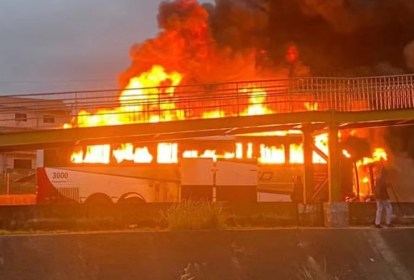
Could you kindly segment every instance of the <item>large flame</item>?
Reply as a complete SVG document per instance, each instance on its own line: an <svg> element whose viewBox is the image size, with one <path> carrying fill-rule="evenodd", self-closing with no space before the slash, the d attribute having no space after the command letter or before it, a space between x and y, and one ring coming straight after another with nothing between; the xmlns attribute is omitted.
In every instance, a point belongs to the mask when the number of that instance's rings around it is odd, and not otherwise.
<svg viewBox="0 0 414 280"><path fill-rule="evenodd" d="M214 103L209 109L195 108L180 109L176 102L180 97L176 89L186 79L192 83L208 83L226 80L250 80L267 78L258 72L256 51L245 52L241 55L228 49L219 49L209 27L207 11L194 0L177 0L161 3L158 18L161 31L157 37L135 46L131 49L132 65L121 77L123 88L119 95L118 104L115 108L108 108L90 112L84 110L80 111L70 124L65 124L64 128L79 127L88 127L183 120L194 110L203 118L221 118L234 115L230 107L222 106L217 109ZM181 150L178 143L158 143L156 147L150 147L128 143L123 143L118 146L98 145L75 149L71 157L72 163L95 163L108 164L113 160L119 163L123 162L173 164L178 163L181 158L211 158L215 160L223 158L250 159L256 158L260 164L304 164L303 144L298 143L272 144L258 142L236 142L232 150L222 151L214 148ZM260 86L251 83L235 90L241 99L237 101L237 114L243 116L264 115L293 110L297 107L310 111L325 110L327 104L314 102L298 95L286 105L286 100L278 100L278 96L268 92ZM383 148L376 148L370 157L366 157L355 163L356 171L359 175L360 193L369 193L370 183L368 166L375 164L383 164L387 159L387 154ZM278 77L285 78L289 75L301 72L307 72L307 67L300 67L299 51L296 45L288 45L285 59L290 69L277 69ZM315 135L314 146L318 152L313 152L312 159L314 163L326 164L328 156L328 134ZM253 136L291 136L302 132L299 131L275 131L257 134ZM343 157L352 160L352 156L348 150L342 150ZM359 104L353 101L352 106L366 108L366 104Z"/></svg>
<svg viewBox="0 0 414 280"><path fill-rule="evenodd" d="M136 147L131 143L124 143L126 144L122 144L119 148L115 149L113 149L113 155L119 164L120 163L124 161L132 161L136 163L151 163L153 159L153 157L149 151L147 147Z"/></svg>
<svg viewBox="0 0 414 280"><path fill-rule="evenodd" d="M79 112L78 116L72 120L72 124L65 124L64 128L77 127L90 127L127 124L143 122L153 122L177 120L184 119L184 112L176 109L173 100L175 87L182 81L182 75L177 72L173 72L167 73L162 66L156 65L148 71L137 77L132 78L127 86L121 93L119 99L119 107L111 110L107 109L99 110L93 114L83 110ZM144 111L151 112L150 117L143 113Z"/></svg>
<svg viewBox="0 0 414 280"><path fill-rule="evenodd" d="M365 197L372 195L373 190L373 186L377 172L387 164L388 158L387 153L384 148L379 147L375 148L370 157L365 157L355 163L356 168L355 172L358 173L356 177L359 179L356 183L359 187L359 193L357 193L361 199Z"/></svg>
<svg viewBox="0 0 414 280"><path fill-rule="evenodd" d="M184 120L193 109L204 118L219 118L234 115L231 109L217 109L214 104L200 113L199 108L189 108L189 112L177 108L175 87L181 84L184 78L193 83L208 83L224 81L264 79L270 77L287 78L292 69L286 66L266 74L257 63L257 50L239 52L226 48L222 48L216 41L209 24L209 12L195 0L177 0L161 3L157 19L161 30L156 37L131 47L131 66L119 77L125 89L119 94L119 107L105 109L94 112L81 111L71 124L66 124L65 128L76 127L88 127L162 121ZM160 143L155 156L143 147L134 147L129 144L125 144L113 150L110 156L118 161L149 162L155 159L159 163L174 163L178 161L178 149L171 143L167 145ZM248 116L276 113L279 108L272 108L267 104L279 102L269 102L268 92L255 84L249 84L237 90L241 99L237 109L239 115ZM246 144L245 148L238 146L235 151L228 151L220 155L215 151L185 151L179 156L253 158L253 154L260 154L261 163L280 163L286 161L284 152L275 146L262 146L259 152L254 150L253 144ZM72 155L72 162L83 163L86 159L99 157L99 155L87 155L96 148L90 148ZM299 51L295 45L290 45L286 51L289 64L299 65ZM304 109L316 110L317 104L299 101ZM108 159L102 159L101 163L106 163Z"/></svg>
<svg viewBox="0 0 414 280"><path fill-rule="evenodd" d="M365 157L361 160L356 163L359 165L367 165L373 163L384 161L387 161L388 156L384 148L375 148L373 153L371 157Z"/></svg>
<svg viewBox="0 0 414 280"><path fill-rule="evenodd" d="M167 72L161 65L155 65L150 70L132 78L126 87L119 95L119 107L111 109L103 109L93 113L82 110L71 124L65 124L65 128L76 127L89 127L163 121L182 120L186 118L184 110L177 109L175 102L175 88L182 82L183 75L175 71ZM239 108L241 115L248 116L276 113L266 105L267 93L264 89L258 88L253 83L239 90L240 96L245 96L248 102L240 102L246 108ZM154 157L146 147L135 147L130 143L126 143L112 150L112 155L118 162L131 161L138 163L144 163L151 162ZM107 147L90 146L84 151L75 151L72 156L72 163L108 163L111 156ZM283 148L262 146L260 150L260 162L265 163L285 163L285 155ZM157 163L176 163L178 159L178 150L176 145L161 143L158 148L157 157ZM240 143L236 151L230 151L218 156L215 151L185 151L183 157L208 157L216 159L217 157L232 158L242 158L242 148ZM219 118L232 114L221 110L207 110L201 114L203 118ZM252 158L252 146L249 146L245 154L247 158ZM287 132L273 132L268 135L287 135Z"/></svg>
<svg viewBox="0 0 414 280"><path fill-rule="evenodd" d="M247 89L243 89L239 92L244 93L248 93L249 95L249 105L247 109L243 112L240 114L244 116L262 115L269 114L273 113L265 104L267 94L265 90L258 88L252 87L250 90L246 88Z"/></svg>
<svg viewBox="0 0 414 280"><path fill-rule="evenodd" d="M175 94L175 87L179 85L183 76L177 72L166 72L162 66L157 65L137 77L132 78L126 88L119 95L119 107L109 110L100 110L94 114L82 110L78 117L73 120L71 124L65 127L88 127L146 122L152 122L182 120L186 118L184 111L177 109L174 102ZM280 146L269 146L261 144L258 159L263 164L288 163L303 163L303 144L292 144L288 147ZM241 102L246 108L239 108L243 116L262 115L276 112L267 106L267 94L266 90L256 87L253 83L243 88L238 92L247 99L247 103ZM114 149L111 153L117 162L130 161L137 163L151 163L154 157L149 151L147 147L135 147L130 143L125 143ZM84 151L75 151L72 156L72 163L108 163L111 155L108 151L108 145L102 146L90 146ZM201 151L184 151L181 157L209 157L214 159L221 158L243 158L243 154L247 158L253 158L253 144L247 144L245 153L242 144L238 143L235 150L226 152L220 155L213 150ZM179 158L177 143L159 143L157 150L157 163L177 163ZM327 144L328 135L326 133L315 136L315 145L321 153L327 155L328 151ZM219 118L228 115L222 110L207 111L201 113L204 118ZM300 133L299 131L274 131L253 135L282 136ZM326 159L314 151L313 162L318 163L326 163ZM303 107L313 111L317 108L317 103L304 102ZM289 149L289 154L284 150ZM286 158L287 153L290 158Z"/></svg>

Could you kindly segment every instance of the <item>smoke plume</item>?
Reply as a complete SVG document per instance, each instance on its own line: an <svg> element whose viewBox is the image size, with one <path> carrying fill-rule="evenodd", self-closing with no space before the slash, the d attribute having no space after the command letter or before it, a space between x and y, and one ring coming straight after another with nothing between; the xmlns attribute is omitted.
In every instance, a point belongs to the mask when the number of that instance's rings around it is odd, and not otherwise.
<svg viewBox="0 0 414 280"><path fill-rule="evenodd" d="M183 82L188 84L304 76L359 76L400 74L414 71L414 0L216 0L214 4L200 4L195 0L171 0L160 3L157 20L160 30L158 36L136 44L130 49L131 65L120 77L121 84L125 86L131 78L149 70L152 65L160 64L168 71L176 71L182 73L184 77ZM407 150L411 145L407 140L413 128L398 130L399 146Z"/></svg>
<svg viewBox="0 0 414 280"><path fill-rule="evenodd" d="M125 86L130 79L149 69L156 64L162 65L167 71L172 70L184 74L184 83L203 83L271 78L284 78L294 73L298 75L309 75L308 68L301 63L298 49L297 56L294 62L286 62L283 55L276 59L272 58L272 53L269 47L270 14L269 5L260 1L217 1L215 5L207 4L201 5L195 0L176 0L172 1L165 1L160 4L157 18L160 31L157 36L133 45L130 52L131 60L131 65L120 77L121 86ZM283 47L285 52L295 44L287 41Z"/></svg>
<svg viewBox="0 0 414 280"><path fill-rule="evenodd" d="M244 79L312 75L340 75L355 76L400 73L414 70L414 50L414 2L410 0L229 0L216 0L214 4L200 4L195 0L173 0L160 3L157 19L160 31L157 37L135 44L131 49L131 65L120 78L123 85L131 78L148 69L152 64L162 64L165 68L184 73L186 83L199 83L242 80ZM291 45L297 47L298 59L294 62L286 61L286 53Z"/></svg>

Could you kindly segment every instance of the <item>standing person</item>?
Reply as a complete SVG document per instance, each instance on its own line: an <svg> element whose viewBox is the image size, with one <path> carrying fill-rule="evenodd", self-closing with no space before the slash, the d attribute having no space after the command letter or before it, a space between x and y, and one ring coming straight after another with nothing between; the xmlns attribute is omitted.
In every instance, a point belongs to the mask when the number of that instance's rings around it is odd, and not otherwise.
<svg viewBox="0 0 414 280"><path fill-rule="evenodd" d="M387 189L388 189L389 185L388 178L388 171L384 168L382 168L380 176L377 178L375 186L375 196L377 207L375 221L375 227L381 228L381 222L383 209L385 209L386 215L385 219L387 227L393 227L391 222L392 216L392 207Z"/></svg>
<svg viewBox="0 0 414 280"><path fill-rule="evenodd" d="M292 191L290 196L293 203L294 202L299 203L303 203L303 194L304 188L301 176L296 176L294 179Z"/></svg>

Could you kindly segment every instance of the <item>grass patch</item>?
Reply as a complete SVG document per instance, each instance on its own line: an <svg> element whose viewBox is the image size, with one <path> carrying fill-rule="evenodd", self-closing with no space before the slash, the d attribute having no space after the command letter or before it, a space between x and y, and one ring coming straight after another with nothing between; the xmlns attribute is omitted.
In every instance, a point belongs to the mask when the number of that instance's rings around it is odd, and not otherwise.
<svg viewBox="0 0 414 280"><path fill-rule="evenodd" d="M220 203L215 203L203 201L186 201L181 203L174 205L163 213L163 216L169 230L203 230L207 229L212 230L222 229L226 228L226 222L227 214Z"/></svg>

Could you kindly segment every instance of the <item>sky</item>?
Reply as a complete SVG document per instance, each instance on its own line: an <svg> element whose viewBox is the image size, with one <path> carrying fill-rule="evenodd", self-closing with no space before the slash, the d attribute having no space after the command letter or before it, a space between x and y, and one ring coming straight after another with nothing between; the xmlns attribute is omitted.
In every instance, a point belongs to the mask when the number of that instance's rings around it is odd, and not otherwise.
<svg viewBox="0 0 414 280"><path fill-rule="evenodd" d="M129 66L129 49L134 43L138 43L156 35L159 29L156 21L158 6L161 0L47 0L30 1L26 0L0 0L0 95L9 95L45 92L116 88L118 75Z"/></svg>

